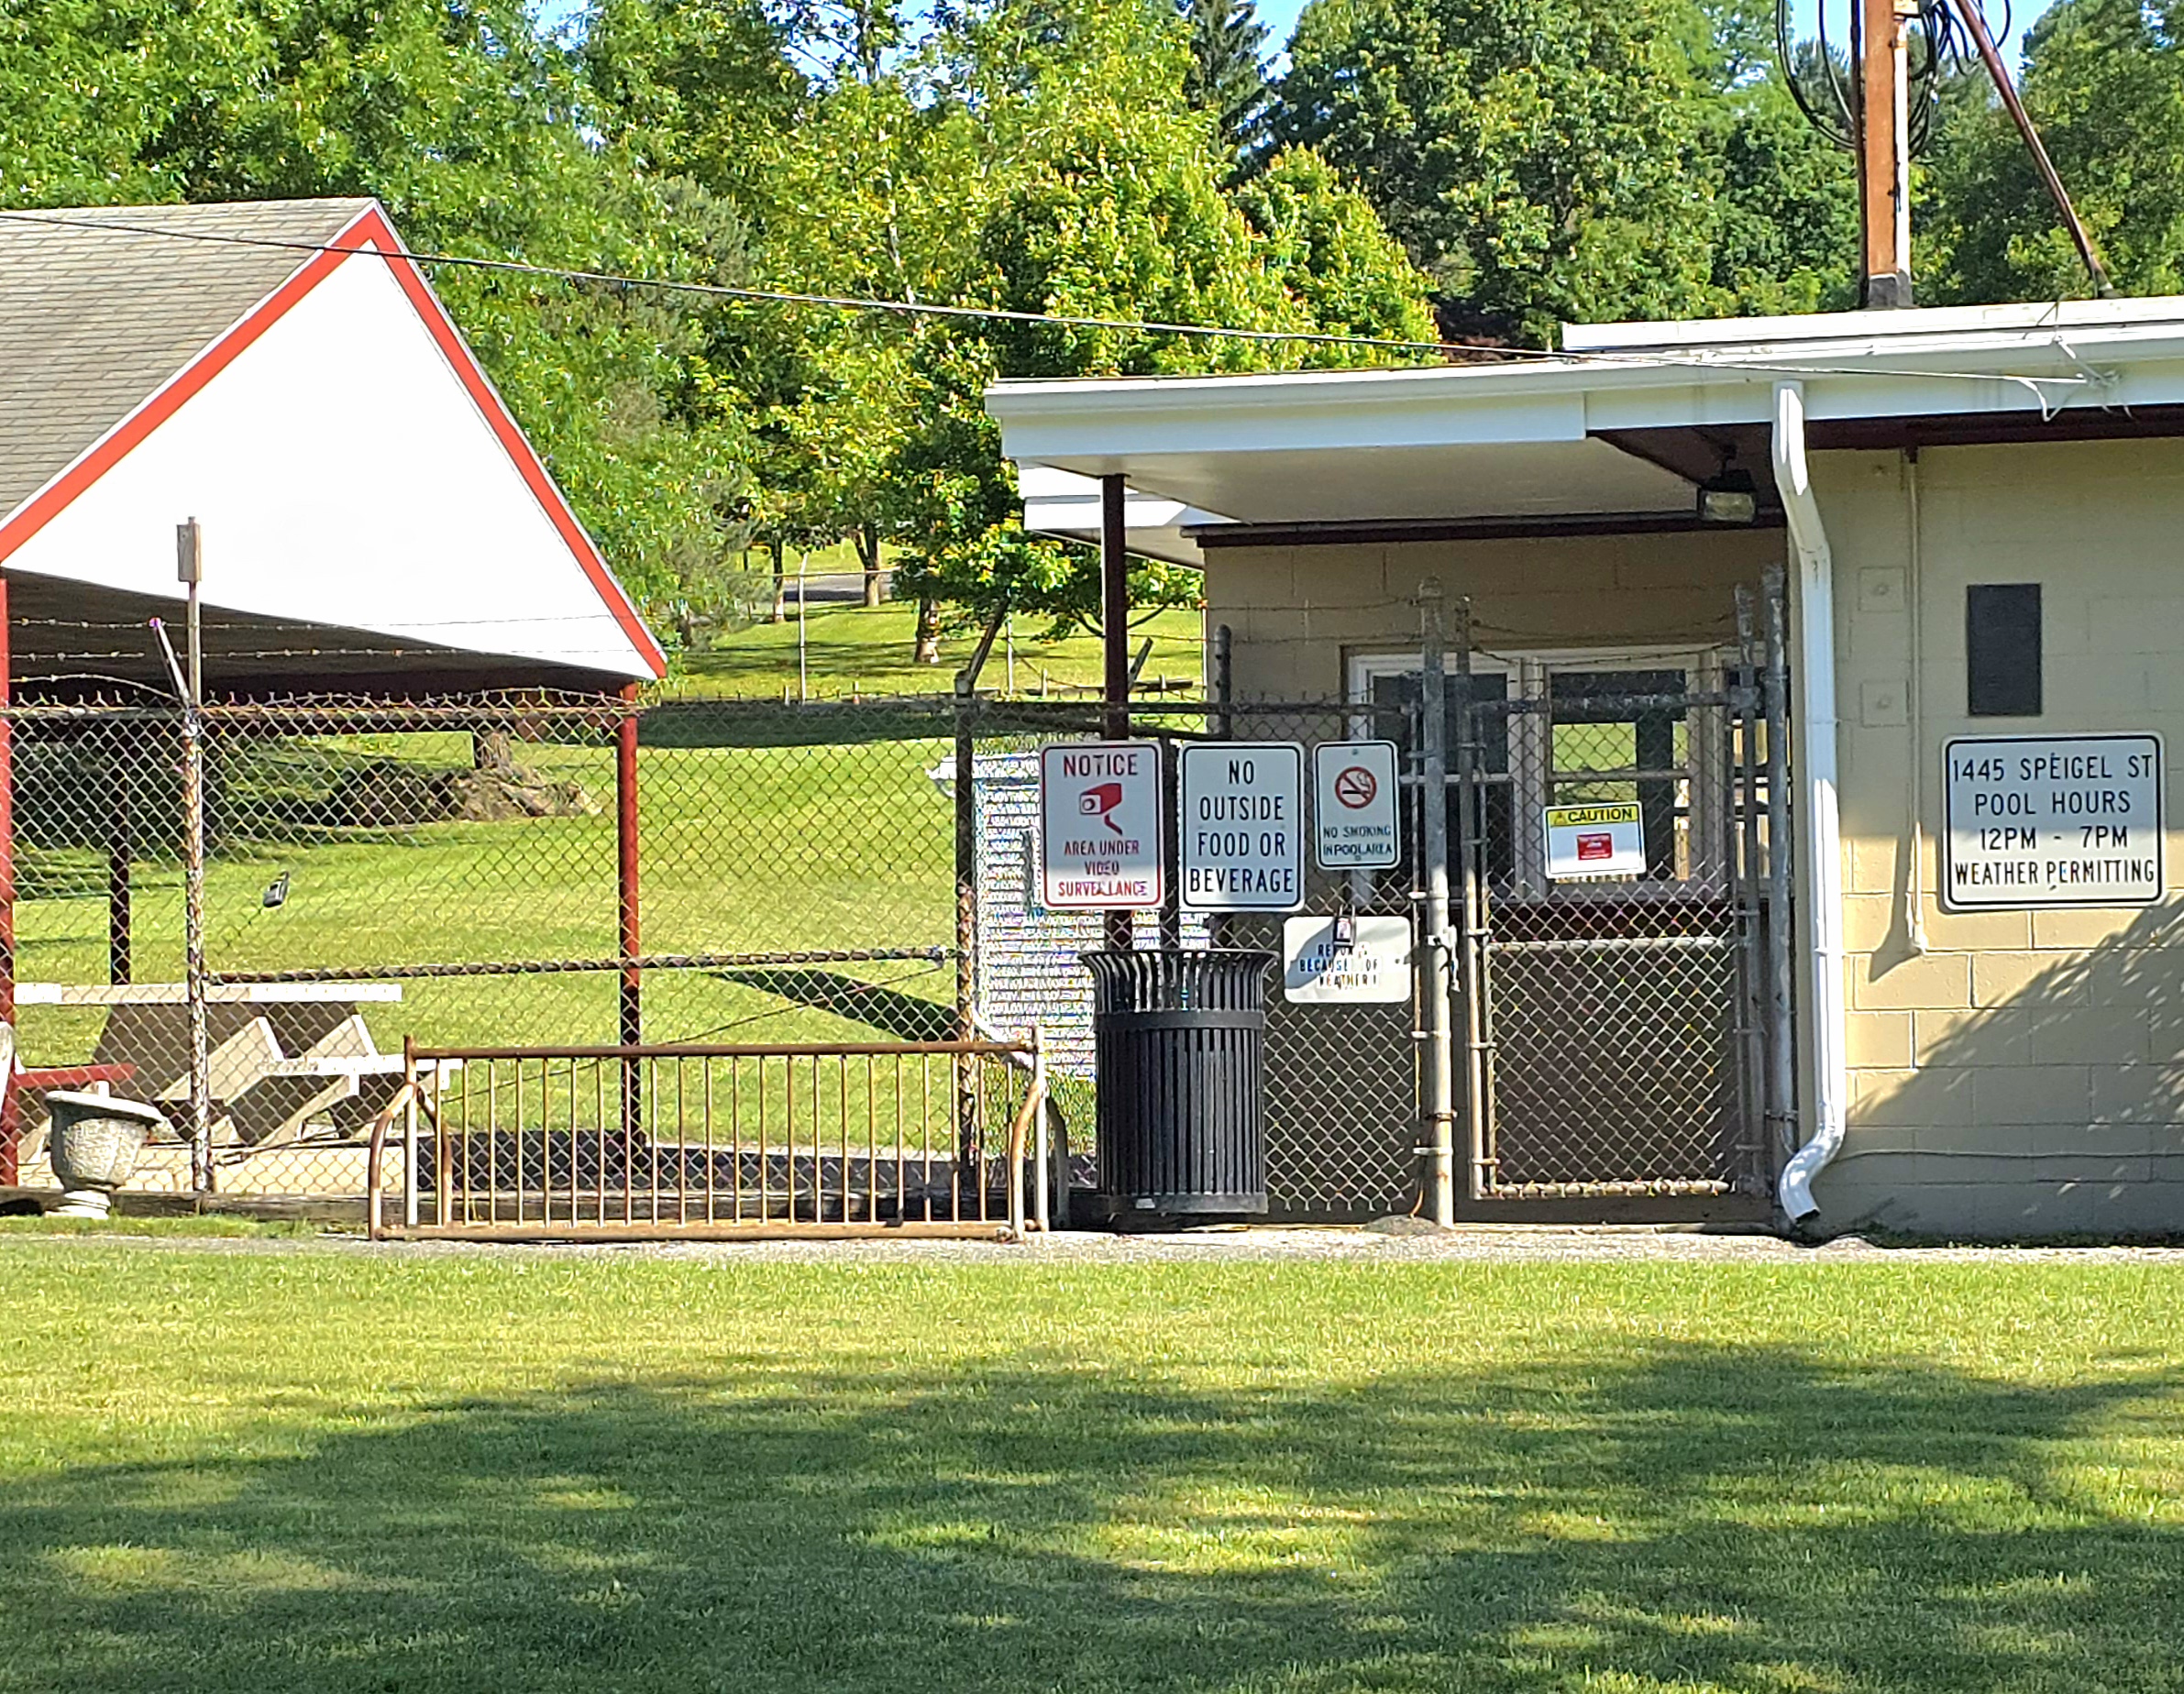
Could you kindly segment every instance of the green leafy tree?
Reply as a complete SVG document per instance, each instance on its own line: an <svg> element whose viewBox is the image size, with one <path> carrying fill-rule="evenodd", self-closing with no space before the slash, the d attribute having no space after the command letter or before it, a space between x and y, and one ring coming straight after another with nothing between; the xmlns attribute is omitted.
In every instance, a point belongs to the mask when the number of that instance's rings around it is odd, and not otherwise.
<svg viewBox="0 0 2184 1694"><path fill-rule="evenodd" d="M1702 27L1685 0L1317 0L1301 16L1274 127L1277 138L1315 146L1359 184L1434 281L1445 324L1459 333L1546 341L1558 320L1685 314L1706 296L1712 270L1713 182L1693 167L1703 130L1693 45Z"/></svg>
<svg viewBox="0 0 2184 1694"><path fill-rule="evenodd" d="M2184 291L2184 13L2175 6L2113 0L2061 0L2028 30L2020 93L2117 289L2125 293L2162 294ZM2088 296L2092 284L2016 132L1983 79L1967 74L1952 90L1919 202L1921 243L1932 267L1931 300L1972 302Z"/></svg>
<svg viewBox="0 0 2184 1694"><path fill-rule="evenodd" d="M1086 33L1075 62L1053 67L1039 80L1025 133L1039 138L1018 158L1011 188L993 200L980 230L974 297L1009 311L1129 323L1150 321L1273 331L1316 331L1431 341L1423 279L1325 160L1303 149L1276 160L1262 177L1231 197L1220 189L1226 163L1210 121L1172 98L1186 69L1175 38ZM901 580L983 621L1007 609L1088 624L1097 615L1099 575L1091 553L1023 534L1016 488L980 396L994 378L1229 371L1421 357L1294 342L1186 336L1149 329L999 320L926 330L916 364L921 424L899 458L899 487L908 510ZM1133 573L1133 601L1144 607L1196 603L1196 573L1145 562Z"/></svg>
<svg viewBox="0 0 2184 1694"><path fill-rule="evenodd" d="M1319 0L1302 15L1272 125L1276 138L1313 145L1359 186L1433 281L1442 324L1452 335L1549 344L1558 322L1800 309L1838 301L1854 249L1837 245L1855 209L1847 169L1799 120L1768 58L1764 33L1749 0L1728 0L1709 9L1683 0Z"/></svg>

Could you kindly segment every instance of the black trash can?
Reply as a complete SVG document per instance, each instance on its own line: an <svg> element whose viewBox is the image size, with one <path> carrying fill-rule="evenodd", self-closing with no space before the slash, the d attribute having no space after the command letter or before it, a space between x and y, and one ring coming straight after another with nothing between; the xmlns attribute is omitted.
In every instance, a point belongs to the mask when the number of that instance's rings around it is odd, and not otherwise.
<svg viewBox="0 0 2184 1694"><path fill-rule="evenodd" d="M1261 950L1097 952L1080 955L1094 977L1098 1194L1106 1208L1120 1215L1224 1215L1264 1212L1267 1205L1263 1110L1263 982L1274 955Z"/></svg>

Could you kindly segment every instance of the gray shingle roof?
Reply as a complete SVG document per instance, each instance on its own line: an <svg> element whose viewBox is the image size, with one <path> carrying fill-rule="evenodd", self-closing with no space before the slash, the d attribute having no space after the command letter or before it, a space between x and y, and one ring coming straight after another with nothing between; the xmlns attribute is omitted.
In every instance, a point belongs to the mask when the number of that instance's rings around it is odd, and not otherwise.
<svg viewBox="0 0 2184 1694"><path fill-rule="evenodd" d="M172 238L153 230L288 241L327 241L372 203L362 199L323 199L181 206L84 208L0 214L0 517L16 509L311 258L297 249Z"/></svg>

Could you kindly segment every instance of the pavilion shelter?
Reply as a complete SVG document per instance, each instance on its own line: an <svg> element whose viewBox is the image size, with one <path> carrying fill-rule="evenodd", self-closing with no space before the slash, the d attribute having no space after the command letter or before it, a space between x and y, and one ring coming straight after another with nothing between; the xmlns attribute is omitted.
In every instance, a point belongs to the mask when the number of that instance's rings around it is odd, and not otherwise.
<svg viewBox="0 0 2184 1694"><path fill-rule="evenodd" d="M666 668L661 650L377 203L366 198L219 204L82 208L0 214L0 704L16 713L0 745L0 1019L15 1012L16 748L74 732L36 710L176 708L177 680L153 621L186 662L190 622L178 565L181 528L193 523L199 564L199 699L210 703L342 701L345 708L463 698L626 700ZM622 954L635 952L634 718L620 725ZM127 850L123 848L112 894L123 910L115 970L127 977Z"/></svg>

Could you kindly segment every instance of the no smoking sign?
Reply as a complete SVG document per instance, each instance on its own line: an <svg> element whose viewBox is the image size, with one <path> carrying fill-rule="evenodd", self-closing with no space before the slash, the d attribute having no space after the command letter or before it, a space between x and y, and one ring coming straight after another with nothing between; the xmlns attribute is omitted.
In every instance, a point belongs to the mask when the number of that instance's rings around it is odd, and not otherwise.
<svg viewBox="0 0 2184 1694"><path fill-rule="evenodd" d="M1322 870L1384 869L1401 863L1396 744L1389 741L1321 742L1313 749L1315 861Z"/></svg>
<svg viewBox="0 0 2184 1694"><path fill-rule="evenodd" d="M1373 772L1362 764L1351 764L1339 771L1334 778L1333 792L1339 806L1351 810L1360 810L1371 805L1381 787Z"/></svg>

